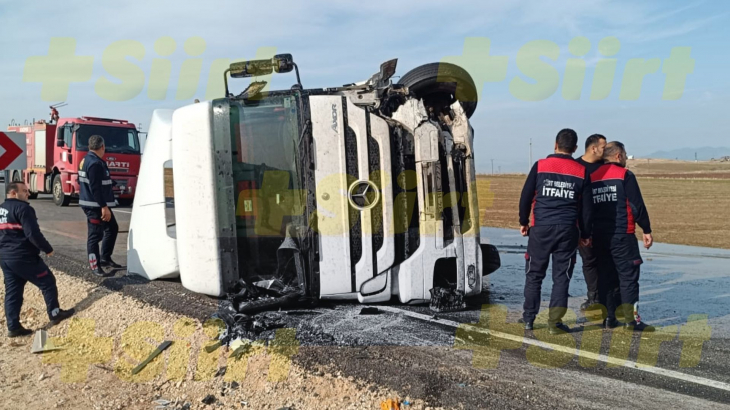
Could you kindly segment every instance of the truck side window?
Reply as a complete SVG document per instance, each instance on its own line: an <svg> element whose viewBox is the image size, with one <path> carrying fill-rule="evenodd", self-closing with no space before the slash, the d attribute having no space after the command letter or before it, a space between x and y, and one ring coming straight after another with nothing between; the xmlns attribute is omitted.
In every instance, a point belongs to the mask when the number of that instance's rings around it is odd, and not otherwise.
<svg viewBox="0 0 730 410"><path fill-rule="evenodd" d="M67 125L63 127L63 136L64 142L66 147L73 147L72 142L72 131L70 126Z"/></svg>

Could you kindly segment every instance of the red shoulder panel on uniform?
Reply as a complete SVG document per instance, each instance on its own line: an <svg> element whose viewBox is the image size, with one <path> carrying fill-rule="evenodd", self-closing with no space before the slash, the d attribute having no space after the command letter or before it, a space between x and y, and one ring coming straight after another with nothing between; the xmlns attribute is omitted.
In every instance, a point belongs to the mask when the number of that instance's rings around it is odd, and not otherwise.
<svg viewBox="0 0 730 410"><path fill-rule="evenodd" d="M585 176L585 167L579 163L572 159L562 158L557 158L556 157L543 159L538 161L538 173L551 173L573 176L583 179Z"/></svg>
<svg viewBox="0 0 730 410"><path fill-rule="evenodd" d="M611 164L606 164L597 169L596 171L591 174L591 182L619 179L620 180L624 180L627 170L626 168L617 165Z"/></svg>

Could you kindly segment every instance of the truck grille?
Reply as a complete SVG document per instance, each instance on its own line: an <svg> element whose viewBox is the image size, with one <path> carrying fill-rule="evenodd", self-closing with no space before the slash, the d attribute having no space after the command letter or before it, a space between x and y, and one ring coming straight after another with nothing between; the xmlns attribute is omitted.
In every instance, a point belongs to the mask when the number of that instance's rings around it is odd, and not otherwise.
<svg viewBox="0 0 730 410"><path fill-rule="evenodd" d="M348 123L348 119L347 106L343 97L343 119L345 134L345 154L347 177L347 187L357 180L358 173L358 159L357 138L355 133ZM362 256L362 232L361 223L358 210L348 204L348 215L350 223L350 236L349 234L352 284L354 290L356 278L355 266Z"/></svg>

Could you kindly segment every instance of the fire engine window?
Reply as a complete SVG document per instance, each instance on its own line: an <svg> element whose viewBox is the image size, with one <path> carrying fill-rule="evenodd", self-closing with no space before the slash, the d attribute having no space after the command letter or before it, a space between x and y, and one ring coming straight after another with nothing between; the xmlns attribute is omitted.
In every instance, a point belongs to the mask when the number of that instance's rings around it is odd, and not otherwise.
<svg viewBox="0 0 730 410"><path fill-rule="evenodd" d="M139 141L136 130L127 128L93 125L80 125L77 131L77 142L76 146L78 150L84 151L88 151L88 140L93 135L101 135L104 139L107 153L135 154L140 152Z"/></svg>
<svg viewBox="0 0 730 410"><path fill-rule="evenodd" d="M72 131L70 127L70 125L66 125L57 129L57 138L63 140L66 147L72 147Z"/></svg>

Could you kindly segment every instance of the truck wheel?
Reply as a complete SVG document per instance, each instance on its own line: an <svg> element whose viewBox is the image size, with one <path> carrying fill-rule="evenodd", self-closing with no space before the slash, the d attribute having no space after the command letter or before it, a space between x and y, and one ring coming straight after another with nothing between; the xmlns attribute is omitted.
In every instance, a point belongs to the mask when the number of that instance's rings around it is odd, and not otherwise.
<svg viewBox="0 0 730 410"><path fill-rule="evenodd" d="M63 188L61 179L60 175L56 175L53 180L53 199L54 203L58 206L64 207L69 205L71 198L69 195L65 195L62 188Z"/></svg>
<svg viewBox="0 0 730 410"><path fill-rule="evenodd" d="M12 173L11 181L14 182L21 182L24 180L20 171L11 171Z"/></svg>
<svg viewBox="0 0 730 410"><path fill-rule="evenodd" d="M38 191L33 192L32 189L36 189L37 178L37 174L33 173L30 177L30 183L31 191L28 198L31 199L37 199L38 195Z"/></svg>
<svg viewBox="0 0 730 410"><path fill-rule="evenodd" d="M417 98L424 99L427 104L431 100L451 104L458 98L466 114L469 119L476 109L478 96L477 89L473 80L469 73L459 66L448 63L430 63L418 67L408 72L399 79L398 83L406 86Z"/></svg>

